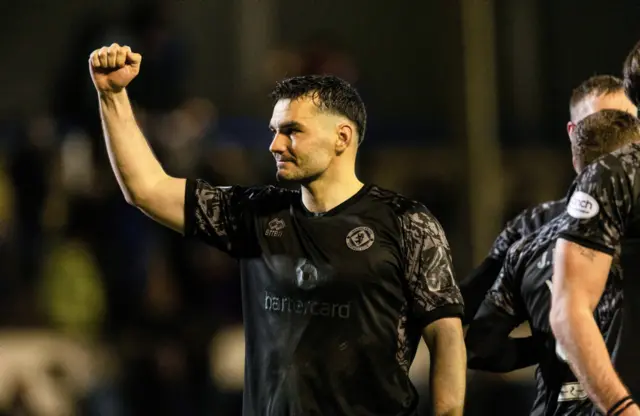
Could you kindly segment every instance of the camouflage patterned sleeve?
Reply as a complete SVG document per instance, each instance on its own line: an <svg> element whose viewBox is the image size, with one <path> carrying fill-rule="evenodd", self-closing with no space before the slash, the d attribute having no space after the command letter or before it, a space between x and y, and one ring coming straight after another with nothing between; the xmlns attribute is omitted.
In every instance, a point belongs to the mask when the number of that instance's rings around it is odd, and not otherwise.
<svg viewBox="0 0 640 416"><path fill-rule="evenodd" d="M507 223L492 245L489 255L491 258L502 261L505 258L510 247L524 236L523 228L526 223L527 219L531 214L531 210L527 208Z"/></svg>
<svg viewBox="0 0 640 416"><path fill-rule="evenodd" d="M590 248L612 254L618 250L627 222L632 214L636 197L631 180L625 172L621 162L615 157L611 155L592 164L585 168L574 182L570 198L563 216L564 222L559 231L560 237Z"/></svg>
<svg viewBox="0 0 640 416"><path fill-rule="evenodd" d="M405 276L408 287L409 299L409 304L412 316L420 322L423 327L438 319L446 317L463 317L463 300L453 272L450 248L443 229L435 217L423 206L419 206L403 214L400 218L402 229L402 243L405 267Z"/></svg>
<svg viewBox="0 0 640 416"><path fill-rule="evenodd" d="M496 281L492 287L487 293L485 300L514 318L517 318L523 321L526 319L526 314L520 294L520 280L517 273L518 264L522 250L525 246L525 240L524 238L510 248L505 259L501 270Z"/></svg>
<svg viewBox="0 0 640 416"><path fill-rule="evenodd" d="M250 221L246 212L247 208L248 195L247 188L233 186L227 187L213 186L202 180L188 180L185 193L185 236L199 238L208 244L236 257L241 255L246 245Z"/></svg>
<svg viewBox="0 0 640 416"><path fill-rule="evenodd" d="M506 224L502 232L499 234L490 250L489 257L501 261L505 258L510 247L522 238L527 236L547 223L557 216L564 212L565 200L558 200L556 201L549 201L524 210Z"/></svg>

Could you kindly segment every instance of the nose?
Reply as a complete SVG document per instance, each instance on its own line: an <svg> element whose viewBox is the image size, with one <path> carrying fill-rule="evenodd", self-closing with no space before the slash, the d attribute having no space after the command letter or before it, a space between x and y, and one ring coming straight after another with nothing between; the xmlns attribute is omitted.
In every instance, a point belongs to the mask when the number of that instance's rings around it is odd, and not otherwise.
<svg viewBox="0 0 640 416"><path fill-rule="evenodd" d="M269 147L269 152L276 154L282 154L286 152L287 146L287 136L280 133L276 133Z"/></svg>

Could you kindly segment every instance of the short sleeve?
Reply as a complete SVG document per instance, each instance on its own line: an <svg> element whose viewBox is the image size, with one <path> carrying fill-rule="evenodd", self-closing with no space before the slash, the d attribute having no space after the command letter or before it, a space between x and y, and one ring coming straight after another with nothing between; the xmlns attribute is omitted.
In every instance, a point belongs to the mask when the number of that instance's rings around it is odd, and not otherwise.
<svg viewBox="0 0 640 416"><path fill-rule="evenodd" d="M402 231L403 235L402 244L404 253L405 273L412 316L420 322L423 327L438 319L448 317L462 317L464 308L462 297L453 272L450 248L443 229L435 217L426 208L422 206L401 216Z"/></svg>
<svg viewBox="0 0 640 416"><path fill-rule="evenodd" d="M509 250L503 264L496 281L486 295L486 301L513 317L522 320L526 320L526 314L520 293L520 285L521 279L517 272L521 249L524 245L524 240L512 246Z"/></svg>
<svg viewBox="0 0 640 416"><path fill-rule="evenodd" d="M575 180L569 198L564 216L565 220L559 231L560 237L584 246L610 254L619 249L620 241L624 234L626 225L631 215L635 198L631 182L625 173L619 161L612 156L587 166Z"/></svg>
<svg viewBox="0 0 640 416"><path fill-rule="evenodd" d="M250 194L247 188L236 186L223 187L213 186L202 180L188 180L185 192L185 237L194 237L202 240L208 244L236 257L246 252L250 226L249 202Z"/></svg>

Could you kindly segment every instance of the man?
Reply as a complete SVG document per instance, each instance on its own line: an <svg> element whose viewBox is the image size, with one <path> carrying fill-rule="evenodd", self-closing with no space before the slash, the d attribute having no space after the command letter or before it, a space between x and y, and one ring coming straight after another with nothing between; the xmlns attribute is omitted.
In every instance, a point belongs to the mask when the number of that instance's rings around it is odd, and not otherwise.
<svg viewBox="0 0 640 416"><path fill-rule="evenodd" d="M539 363L536 373L538 390L531 415L583 415L594 411L592 404L567 365L556 353L556 347L549 321L553 269L552 264L554 246L558 231L565 223L566 219L562 214L510 247L497 281L488 293L476 316L469 326L466 338L469 367L481 370L505 372ZM576 125L573 135L575 167L580 170L599 157L623 146L640 140L640 120L628 113L616 110L602 110L585 118ZM599 329L605 333L611 328L612 305L605 297L596 308ZM509 338L510 332L524 321L529 321L533 336L526 338Z"/></svg>
<svg viewBox="0 0 640 416"><path fill-rule="evenodd" d="M127 200L159 222L187 236L195 236L235 257L241 262L246 348L246 370L244 394L244 415L415 415L419 398L407 375L422 333L433 357L431 379L433 410L436 415L461 415L464 401L466 356L460 319L464 305L453 275L449 247L441 226L423 205L374 186L362 184L355 175L356 153L365 133L366 111L358 93L347 83L331 75L298 77L279 82L273 93L275 104L270 124L274 137L269 149L276 160L278 180L300 183L299 192L272 187L214 187L201 180L194 181L169 177L156 160L134 118L125 88L140 71L141 56L116 44L92 52L89 67L98 93L105 137L114 171Z"/></svg>
<svg viewBox="0 0 640 416"><path fill-rule="evenodd" d="M496 279L508 250L513 244L564 212L566 201L564 198L560 200L547 202L525 210L508 222L495 241L486 259L468 276L459 283L465 302L465 312L464 323L468 323L475 315L488 289L492 286ZM625 95L622 79L607 75L599 75L591 77L574 89L569 104L570 120L567 124L567 131L572 148L574 169L578 172L573 133L578 122L587 116L603 109L614 109L628 112L633 115L637 115L637 108Z"/></svg>
<svg viewBox="0 0 640 416"><path fill-rule="evenodd" d="M640 409L633 399L640 396L640 375L635 364L640 350L640 314L637 307L638 288L638 254L640 206L640 189L637 185L640 178L640 145L633 144L600 159L585 169L573 183L566 212L566 221L559 234L554 267L554 284L550 317L552 329L574 372L591 399L602 411L612 415L640 415ZM637 100L640 76L640 43L629 54L624 65L625 85L628 96ZM621 306L614 317L614 326L610 334L602 334L592 313L600 301L605 298L614 307L618 302ZM613 267L614 274L610 277L609 270Z"/></svg>

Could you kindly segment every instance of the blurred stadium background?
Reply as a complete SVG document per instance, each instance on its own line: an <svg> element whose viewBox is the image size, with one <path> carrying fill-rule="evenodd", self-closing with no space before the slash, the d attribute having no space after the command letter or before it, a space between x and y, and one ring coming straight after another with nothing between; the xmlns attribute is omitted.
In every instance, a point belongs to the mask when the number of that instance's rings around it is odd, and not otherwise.
<svg viewBox="0 0 640 416"><path fill-rule="evenodd" d="M144 56L142 72L129 89L141 123L158 156L172 175L202 176L217 184L273 183L274 165L268 152L270 105L266 95L277 78L306 73L334 73L357 85L368 107L370 125L360 157L360 177L423 201L442 222L452 245L457 276L463 276L483 257L505 220L529 205L562 197L573 177L566 128L570 90L594 73L619 75L624 57L640 36L637 0L436 0L392 3L363 0L181 0L144 2L129 0L1 0L0 143L0 410L3 415L204 415L231 416L240 415L243 349L239 282L235 263L214 250L166 231L126 204L111 173L102 142L95 94L88 74L87 59L92 49L115 42L129 45ZM526 415L533 391L531 368L502 376L469 372L468 415ZM411 371L428 403L428 353L421 350Z"/></svg>

